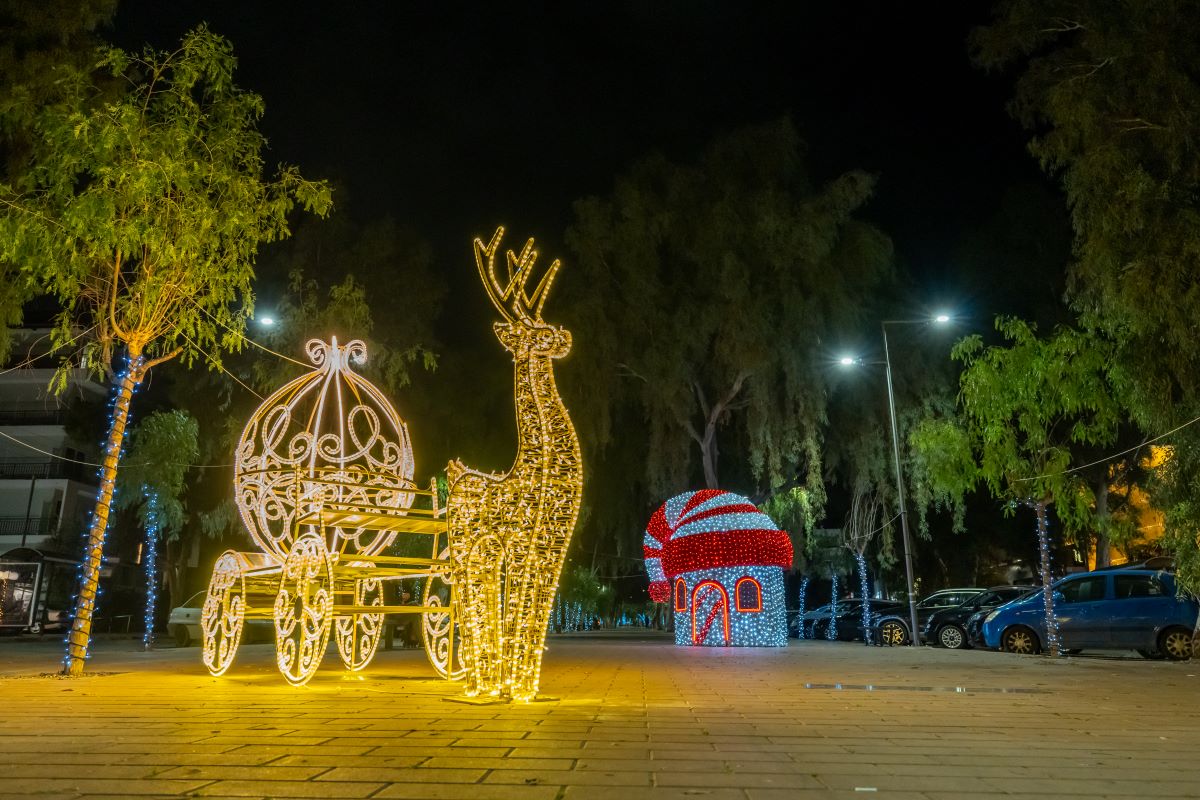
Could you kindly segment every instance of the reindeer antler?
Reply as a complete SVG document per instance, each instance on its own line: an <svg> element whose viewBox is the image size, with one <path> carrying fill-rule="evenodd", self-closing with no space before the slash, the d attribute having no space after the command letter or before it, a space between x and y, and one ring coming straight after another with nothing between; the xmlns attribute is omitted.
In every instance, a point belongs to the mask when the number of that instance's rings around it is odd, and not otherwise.
<svg viewBox="0 0 1200 800"><path fill-rule="evenodd" d="M495 273L495 260L505 228L500 225L486 247L480 238L473 240L477 267L489 297L503 317L509 322L519 322L529 325L544 324L540 314L561 262L555 259L531 295L525 292L525 287L538 255L532 237L526 242L519 256L509 250L507 254L507 282L502 285Z"/></svg>

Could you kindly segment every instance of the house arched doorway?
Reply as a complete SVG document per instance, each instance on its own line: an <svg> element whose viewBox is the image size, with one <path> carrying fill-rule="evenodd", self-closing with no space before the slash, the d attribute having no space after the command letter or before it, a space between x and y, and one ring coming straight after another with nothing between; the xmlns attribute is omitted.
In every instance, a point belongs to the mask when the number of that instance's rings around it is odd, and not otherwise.
<svg viewBox="0 0 1200 800"><path fill-rule="evenodd" d="M690 608L691 614L692 643L696 645L705 644L711 635L719 638L711 644L730 645L729 597L724 586L717 581L705 580L696 585L692 592Z"/></svg>

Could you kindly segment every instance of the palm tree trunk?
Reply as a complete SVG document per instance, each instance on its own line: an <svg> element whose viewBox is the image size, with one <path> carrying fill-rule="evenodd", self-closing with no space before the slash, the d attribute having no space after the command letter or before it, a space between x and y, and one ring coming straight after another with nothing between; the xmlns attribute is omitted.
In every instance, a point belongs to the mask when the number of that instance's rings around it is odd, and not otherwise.
<svg viewBox="0 0 1200 800"><path fill-rule="evenodd" d="M62 675L77 676L83 673L88 653L102 559L103 546L109 518L115 480L133 392L142 379L142 360L139 352L130 352L130 366L120 377L109 432L103 454L100 490L94 510L83 560L80 586Z"/></svg>

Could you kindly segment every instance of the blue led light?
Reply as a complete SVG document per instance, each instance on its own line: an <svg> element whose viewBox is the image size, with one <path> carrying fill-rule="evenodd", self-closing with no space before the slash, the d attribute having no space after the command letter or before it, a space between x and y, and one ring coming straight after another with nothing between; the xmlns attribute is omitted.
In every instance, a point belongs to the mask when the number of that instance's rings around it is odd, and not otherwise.
<svg viewBox="0 0 1200 800"><path fill-rule="evenodd" d="M860 587L861 597L863 602L862 609L862 620L864 632L870 630L871 624L873 618L870 606L870 589L868 577L866 555L860 552L855 552L855 558L857 565Z"/></svg>
<svg viewBox="0 0 1200 800"><path fill-rule="evenodd" d="M807 633L805 629L806 601L807 590L809 582L809 577L805 574L801 579L799 591L798 604L798 621L797 626L798 634L798 638L803 639L807 638Z"/></svg>
<svg viewBox="0 0 1200 800"><path fill-rule="evenodd" d="M752 566L748 567L725 567L692 571L678 576L686 588L687 608L674 612L676 645L737 646L763 647L768 646L787 646L787 635L783 572L779 567ZM737 583L744 578L756 580L760 588L759 602L760 610L738 610ZM697 636L693 637L693 616L695 616ZM726 640L726 623L729 628Z"/></svg>
<svg viewBox="0 0 1200 800"><path fill-rule="evenodd" d="M828 625L826 629L826 638L829 640L837 640L837 634L838 594L839 596L838 576L834 574L831 580L831 614Z"/></svg>
<svg viewBox="0 0 1200 800"><path fill-rule="evenodd" d="M82 548L83 556L76 570L76 591L72 598L74 614L63 641L66 649L62 662L64 668L69 668L71 661L70 646L76 620L83 611L89 619L94 619L99 600L104 594L97 584L94 601L88 601L81 597L86 577L84 572L91 550L91 539L95 516L94 508L89 514L89 523L82 536L83 543ZM123 384L132 368L141 366L143 360L140 356L134 363L127 360L113 383L109 401L108 438L99 444L104 458L116 453L118 460L124 451L122 446L108 442L116 422L117 400ZM115 480L104 477L103 468L98 468L96 473L100 483L96 501L99 506L107 492L109 498L109 509L116 495ZM105 563L103 549L108 530L112 523L111 511L103 529L97 532L100 567ZM140 379L133 382L125 408L126 424L128 423L129 405L140 387ZM90 656L90 633L86 638L81 637L82 658L85 662Z"/></svg>
<svg viewBox="0 0 1200 800"><path fill-rule="evenodd" d="M144 564L147 586L147 591L144 618L143 644L145 649L152 649L155 642L154 620L158 589L157 570L157 544L160 530L157 513L157 494L153 492L146 492L146 537L147 547L144 556Z"/></svg>

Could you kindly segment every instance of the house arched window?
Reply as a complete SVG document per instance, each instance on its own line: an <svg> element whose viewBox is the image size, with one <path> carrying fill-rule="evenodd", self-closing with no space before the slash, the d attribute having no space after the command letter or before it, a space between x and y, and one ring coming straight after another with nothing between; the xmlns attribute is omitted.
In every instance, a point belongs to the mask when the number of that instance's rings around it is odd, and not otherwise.
<svg viewBox="0 0 1200 800"><path fill-rule="evenodd" d="M687 591L685 581L681 578L676 579L674 591L674 610L678 612L686 611L687 606Z"/></svg>
<svg viewBox="0 0 1200 800"><path fill-rule="evenodd" d="M747 576L738 580L735 586L736 607L738 612L760 612L762 608L762 593L761 586L757 580Z"/></svg>

